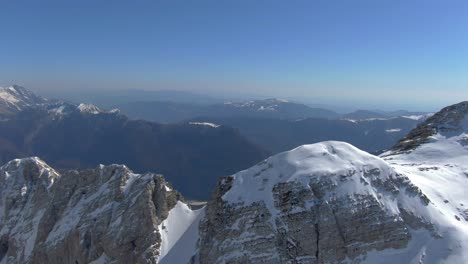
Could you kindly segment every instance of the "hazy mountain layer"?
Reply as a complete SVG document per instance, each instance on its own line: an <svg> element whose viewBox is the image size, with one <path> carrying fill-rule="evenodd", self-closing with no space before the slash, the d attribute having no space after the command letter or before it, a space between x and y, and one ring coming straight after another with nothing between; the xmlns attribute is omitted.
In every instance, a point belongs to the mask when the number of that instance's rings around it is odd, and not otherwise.
<svg viewBox="0 0 468 264"><path fill-rule="evenodd" d="M37 158L14 160L0 168L1 234L0 263L277 263L464 263L468 261L468 198L465 191L468 181L467 115L464 103L438 112L438 117L416 129L431 126L431 133L423 139L409 136L406 140L419 140L412 148L396 148L385 153L379 158L344 142L329 141L303 146L273 156L248 169L221 179L213 192L213 196L204 209L192 210L178 193L161 176L150 173L137 175L121 165L101 166L90 170L59 173ZM220 128L216 124L199 122L191 125L215 129ZM88 114L98 111L95 107L82 105L79 109Z"/></svg>
<svg viewBox="0 0 468 264"><path fill-rule="evenodd" d="M236 128L245 136L250 140L273 153L277 153L291 149L301 145L314 143L329 140L338 140L348 142L366 151L373 153L377 153L390 148L411 131L421 121L403 117L387 119L354 120L326 119L311 118L293 121L285 120L258 118L247 118L243 117L231 118L213 118L208 117L193 119L197 122L207 122Z"/></svg>
<svg viewBox="0 0 468 264"><path fill-rule="evenodd" d="M59 103L55 105L49 105L48 109L42 108L26 109L8 120L0 122L0 153L0 159L5 162L13 158L32 156L39 156L56 168L87 168L96 166L101 163L109 164L114 163L126 164L139 172L152 171L162 173L180 190L188 197L201 199L209 196L210 191L220 176L228 175L254 164L267 156L266 152L251 143L236 131L228 127L215 127L193 124L163 125L151 122L130 120L116 111L105 112L92 105L75 105Z"/></svg>

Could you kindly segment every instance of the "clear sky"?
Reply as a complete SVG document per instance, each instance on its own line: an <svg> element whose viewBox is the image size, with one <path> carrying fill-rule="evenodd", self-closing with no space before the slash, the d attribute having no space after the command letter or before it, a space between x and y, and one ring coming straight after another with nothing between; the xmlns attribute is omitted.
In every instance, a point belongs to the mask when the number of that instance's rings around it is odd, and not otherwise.
<svg viewBox="0 0 468 264"><path fill-rule="evenodd" d="M438 107L468 99L468 1L400 0L323 0L286 1L264 0L208 0L127 1L81 0L40 1L4 0L0 7L0 85L15 83L37 90L72 89L173 89L203 92L260 94L283 97L303 98L313 102L370 104L419 108Z"/></svg>

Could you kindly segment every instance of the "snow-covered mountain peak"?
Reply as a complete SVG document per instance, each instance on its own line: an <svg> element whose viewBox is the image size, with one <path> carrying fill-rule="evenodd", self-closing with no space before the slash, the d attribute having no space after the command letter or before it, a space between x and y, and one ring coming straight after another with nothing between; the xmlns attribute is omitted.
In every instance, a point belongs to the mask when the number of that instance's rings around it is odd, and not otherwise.
<svg viewBox="0 0 468 264"><path fill-rule="evenodd" d="M87 114L95 115L102 114L113 114L117 115L121 114L121 111L120 110L116 108L109 110L104 110L95 105L87 103L80 103L76 108L80 113ZM60 110L60 108L57 109Z"/></svg>
<svg viewBox="0 0 468 264"><path fill-rule="evenodd" d="M197 237L197 225L204 209L193 211L183 201L181 195L170 186L161 175L152 173L136 174L124 165L101 165L94 169L63 171L59 174L38 158L30 158L13 160L0 168L0 244L0 263L163 263L188 263L190 258L194 254Z"/></svg>
<svg viewBox="0 0 468 264"><path fill-rule="evenodd" d="M93 114L97 114L102 113L102 110L98 107L92 104L82 103L80 103L77 107L78 110L83 113Z"/></svg>
<svg viewBox="0 0 468 264"><path fill-rule="evenodd" d="M454 187L453 205L448 206L441 196L443 192L434 191L438 186L426 187L424 181L413 181L413 172L396 167L382 159L362 151L346 143L330 141L300 147L271 157L251 168L221 180L214 193L214 200L207 205L206 217L201 223L200 259L205 263L227 263L231 262L268 263L422 263L425 258L437 263L445 259L457 264L467 258L468 237L464 233L468 227L464 220L464 201L458 205L456 199L461 199L460 188ZM466 176L446 175L439 182L452 178L459 184L465 180ZM432 171L424 166L424 171Z"/></svg>
<svg viewBox="0 0 468 264"><path fill-rule="evenodd" d="M458 130L468 132L468 123L467 119L468 111L468 100L460 103L446 107L441 110L428 119L423 125L437 130L437 132L444 133Z"/></svg>
<svg viewBox="0 0 468 264"><path fill-rule="evenodd" d="M377 174L382 180L395 174L392 169L381 159L358 149L350 144L344 142L330 141L301 146L295 149L273 156L251 168L233 175L233 184L231 190L224 195L223 199L235 203L243 201L247 204L251 204L258 201L267 201L276 186L281 183L297 183L303 185L304 188L310 188L310 181L330 181L333 185L341 187L335 195L348 195L349 193L366 191L360 188L365 185L362 182L362 177Z"/></svg>
<svg viewBox="0 0 468 264"><path fill-rule="evenodd" d="M288 103L289 101L285 99L277 98L272 98L264 100L265 103Z"/></svg>
<svg viewBox="0 0 468 264"><path fill-rule="evenodd" d="M42 104L46 102L47 100L35 94L31 91L23 87L14 85L7 87L0 87L0 108L1 112L6 114L11 113L22 110L27 107Z"/></svg>
<svg viewBox="0 0 468 264"><path fill-rule="evenodd" d="M43 161L37 157L32 157L28 158L17 159L13 160L0 167L0 179L2 187L6 189L10 188L11 190L12 186L10 185L17 186L21 185L21 192L23 196L27 189L39 182L48 189L51 187L55 180L60 177L58 173Z"/></svg>

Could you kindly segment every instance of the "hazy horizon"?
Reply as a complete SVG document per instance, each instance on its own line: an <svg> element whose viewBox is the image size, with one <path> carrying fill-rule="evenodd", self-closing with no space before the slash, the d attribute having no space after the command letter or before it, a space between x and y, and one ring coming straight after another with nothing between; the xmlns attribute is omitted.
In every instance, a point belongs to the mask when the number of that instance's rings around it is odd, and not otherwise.
<svg viewBox="0 0 468 264"><path fill-rule="evenodd" d="M5 22L0 25L3 39L0 45L0 85L19 84L40 93L66 92L75 90L94 91L113 91L127 89L156 90L179 90L216 96L241 96L280 97L306 103L368 109L430 111L468 99L468 59L466 30L468 19L464 11L468 6L468 2L412 1L377 2L360 0L351 2L333 1L208 1L198 2L170 1L166 2L82 1L77 2L51 1L10 1L2 4L2 16Z"/></svg>
<svg viewBox="0 0 468 264"><path fill-rule="evenodd" d="M122 96L122 94L126 94L134 92L137 94L135 97L144 99L135 100L131 99L124 99L125 102L140 101L158 101L152 97L144 98L143 94L155 92L175 92L171 95L175 97L179 94L183 97L188 95L199 96L201 101L205 101L202 104L214 104L226 102L240 102L253 100L276 99L284 99L291 102L304 104L312 107L328 109L340 113L349 113L357 110L393 111L404 110L418 112L436 112L449 105L458 103L461 101L455 101L444 105L424 107L419 106L415 107L409 101L407 105L400 102L395 104L382 104L359 101L332 101L322 100L315 98L309 98L289 96L274 96L267 94L243 93L236 92L224 93L219 93L207 91L195 91L173 90L162 89L156 90L148 90L135 88L100 90L93 89L85 90L70 90L66 89L60 90L46 90L36 89L29 87L25 87L37 94L52 99L62 99L78 103L93 103L93 99L97 98L101 99L106 96ZM0 87L6 87L12 84L4 85L0 84ZM195 104L200 104L198 100ZM165 101L164 99L159 101Z"/></svg>

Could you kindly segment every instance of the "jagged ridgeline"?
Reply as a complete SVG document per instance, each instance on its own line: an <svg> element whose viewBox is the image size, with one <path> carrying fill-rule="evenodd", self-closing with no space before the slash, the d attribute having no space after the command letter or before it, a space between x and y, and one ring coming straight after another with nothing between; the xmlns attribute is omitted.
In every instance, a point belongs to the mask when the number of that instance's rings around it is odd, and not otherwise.
<svg viewBox="0 0 468 264"><path fill-rule="evenodd" d="M124 165L97 166L93 169L57 171L38 158L14 159L0 168L0 263L202 263L466 263L468 259L468 198L465 190L468 185L468 125L464 103L434 115L429 124L432 132L417 144L403 150L396 148L377 157L344 142L329 141L303 146L272 156L252 167L220 179L207 206L186 201L161 175L152 173L136 174ZM78 110L77 115L91 115L98 110L90 106L83 105L71 107ZM60 109L52 108L59 118L63 115ZM118 113L106 113L110 117Z"/></svg>
<svg viewBox="0 0 468 264"><path fill-rule="evenodd" d="M107 111L90 104L76 104L44 99L35 95L25 88L15 86L0 89L0 111L2 106L11 110L8 114L0 114L0 162L3 164L15 158L38 156L56 169L94 168L99 164L125 164L140 173L150 171L162 174L187 197L194 199L208 199L211 191L220 176L229 175L255 164L268 156L268 152L248 140L235 129L225 126L211 126L205 123L160 124L143 120L132 120L115 109Z"/></svg>
<svg viewBox="0 0 468 264"><path fill-rule="evenodd" d="M325 142L304 146L272 157L251 168L220 180L207 207L195 210L159 174L134 174L127 167L119 165L103 166L89 170L58 173L37 158L13 160L0 169L1 192L2 196L1 251L1 263L349 263L416 263L421 260L430 259L437 263L463 263L467 256L468 237L466 232L468 212L462 210L467 198L459 191L467 180L465 174L454 177L453 194L442 192L447 197L440 197L437 184L420 187L412 182L433 172L416 167L419 175L404 171L404 165L395 164L395 169L385 161L342 142ZM448 176L441 173L439 181L445 181Z"/></svg>
<svg viewBox="0 0 468 264"><path fill-rule="evenodd" d="M201 211L192 211L184 202L183 197L168 184L161 175L151 173L143 174L135 174L125 166L121 165L100 166L95 169L79 171L72 170L59 173L37 158L15 159L0 168L0 184L2 220L0 224L1 232L0 263L156 263L162 254L167 254L168 248L173 246L172 241L179 239L190 226L183 218L195 222ZM196 241L195 237L184 246L189 247L190 255L181 255L190 259ZM171 223L163 224L164 219L177 222L177 228L171 227ZM179 214L171 219L170 214L178 210Z"/></svg>

